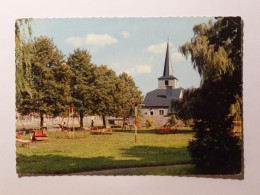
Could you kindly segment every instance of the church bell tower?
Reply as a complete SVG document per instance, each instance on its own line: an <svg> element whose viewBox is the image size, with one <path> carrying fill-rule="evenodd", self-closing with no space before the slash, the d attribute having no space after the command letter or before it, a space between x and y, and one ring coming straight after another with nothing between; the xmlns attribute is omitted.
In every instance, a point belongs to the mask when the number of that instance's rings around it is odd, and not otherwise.
<svg viewBox="0 0 260 195"><path fill-rule="evenodd" d="M158 80L158 89L165 89L170 87L171 88L177 88L177 83L178 79L175 77L173 75L172 65L170 60L169 49L169 42L167 42L167 46L165 60L164 67L163 76L159 77Z"/></svg>

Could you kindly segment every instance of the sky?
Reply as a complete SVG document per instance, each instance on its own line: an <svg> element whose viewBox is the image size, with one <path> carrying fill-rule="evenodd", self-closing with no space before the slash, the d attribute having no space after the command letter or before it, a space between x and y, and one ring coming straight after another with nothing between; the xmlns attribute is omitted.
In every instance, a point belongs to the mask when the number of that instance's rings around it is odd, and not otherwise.
<svg viewBox="0 0 260 195"><path fill-rule="evenodd" d="M173 68L173 74L178 80L178 86L183 88L198 87L200 83L200 77L196 70L194 70L189 57L188 60L178 52L178 48L185 43L190 41L194 35L192 29L195 24L206 23L213 18L201 17L181 17L177 18L63 18L41 19L33 19L32 25L33 33L33 37L44 36L50 37L66 57L78 48L85 49L91 54L93 63L97 65L106 65L114 70L118 75L125 72L132 76L136 84L144 95L148 92L158 88L158 79L163 73L164 64L167 42L169 39L171 61Z"/></svg>

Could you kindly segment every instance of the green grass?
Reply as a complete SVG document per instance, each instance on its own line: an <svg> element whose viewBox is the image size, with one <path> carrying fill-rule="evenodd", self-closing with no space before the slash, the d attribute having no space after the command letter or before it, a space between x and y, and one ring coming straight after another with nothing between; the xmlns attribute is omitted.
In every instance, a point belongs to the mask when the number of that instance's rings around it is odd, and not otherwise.
<svg viewBox="0 0 260 195"><path fill-rule="evenodd" d="M54 133L49 133L49 141L31 143L28 147L24 147L20 144L17 144L17 172L20 173L45 174L61 174L87 171L100 170L119 168L138 167L181 164L190 163L191 158L187 149L188 142L193 136L192 132L188 129L183 129L178 131L174 134L161 135L159 134L154 134L154 130L143 130L138 130L138 139L136 144L134 140L134 130L114 130L112 135L97 135L87 132L85 138L82 132L78 132L76 138L65 137L65 134L59 133L55 139L54 137ZM153 174L166 175L178 175L178 171L174 170L163 169L153 173ZM140 174L148 174L153 172L147 170L143 173L142 171ZM189 168L185 168L184 174L189 171Z"/></svg>

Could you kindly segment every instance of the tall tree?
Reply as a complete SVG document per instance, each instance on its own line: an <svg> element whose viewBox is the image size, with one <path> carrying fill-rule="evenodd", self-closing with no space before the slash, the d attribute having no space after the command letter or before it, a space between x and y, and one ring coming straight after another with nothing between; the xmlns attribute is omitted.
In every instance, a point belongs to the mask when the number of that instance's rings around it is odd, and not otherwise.
<svg viewBox="0 0 260 195"><path fill-rule="evenodd" d="M30 95L32 95L31 90L32 85L31 80L31 53L32 49L31 38L32 29L31 26L31 19L17 19L15 23L15 53L16 75L16 105L18 105L19 104L22 97L21 95L23 91L27 91Z"/></svg>
<svg viewBox="0 0 260 195"><path fill-rule="evenodd" d="M194 69L197 69L202 79L200 88L187 90L182 101L178 104L174 103L181 116L187 118L191 117L195 119L195 123L194 127L195 133L195 139L189 143L189 148L193 161L200 172L209 173L216 173L220 174L231 173L239 173L241 170L241 144L238 138L233 136L231 127L233 118L242 114L242 52L241 29L242 22L240 17L228 17L226 18L217 18L215 23L210 21L208 25L204 24L195 25L193 29L194 35L191 41L181 46L180 50L187 58L190 54Z"/></svg>
<svg viewBox="0 0 260 195"><path fill-rule="evenodd" d="M69 55L67 62L71 69L73 74L70 84L71 90L71 104L79 111L80 117L80 123L82 127L83 125L83 120L84 114L85 112L89 113L93 113L93 101L92 101L94 93L93 88L94 80L93 82L94 77L93 76L94 66L91 62L91 56L87 50L81 49L76 49L73 53Z"/></svg>
<svg viewBox="0 0 260 195"><path fill-rule="evenodd" d="M119 111L123 110L127 112L128 115L134 114L133 112L131 113L132 110L131 105L128 104L133 102L140 103L142 102L142 93L138 88L135 83L132 77L127 74L128 73L123 72L123 73L119 75L118 80L116 97L118 100L119 107Z"/></svg>
<svg viewBox="0 0 260 195"><path fill-rule="evenodd" d="M72 101L70 84L73 77L74 76L72 71L69 65L68 65L64 63L63 64L59 64L53 68L54 78L56 86L55 87L56 94L55 109L53 114L55 115L55 116L65 112L66 109L70 106L71 106Z"/></svg>
<svg viewBox="0 0 260 195"><path fill-rule="evenodd" d="M44 114L57 114L57 102L59 102L57 91L57 84L54 73L58 68L63 65L64 61L64 57L52 40L46 37L41 36L35 39L32 44L32 49L30 53L31 57L30 59L31 69L31 80L32 86L30 90L31 94L27 91L22 91L20 102L17 110L23 114L28 114L34 112L39 114L41 119L40 124L41 126L43 122L43 118Z"/></svg>
<svg viewBox="0 0 260 195"><path fill-rule="evenodd" d="M98 66L95 68L94 77L94 84L95 88L93 96L92 95L93 101L93 110L94 114L96 114L102 116L103 122L103 126L106 126L106 122L105 117L108 116L114 116L118 114L119 105L116 98L115 97L117 90L116 84L118 83L118 79L115 72L111 69L109 68L105 65L100 65L102 66Z"/></svg>

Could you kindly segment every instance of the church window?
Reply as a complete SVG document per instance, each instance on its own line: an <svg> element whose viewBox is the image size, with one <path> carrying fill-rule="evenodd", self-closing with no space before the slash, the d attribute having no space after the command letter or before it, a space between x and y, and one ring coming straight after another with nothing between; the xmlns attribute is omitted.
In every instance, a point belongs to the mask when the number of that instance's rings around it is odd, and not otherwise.
<svg viewBox="0 0 260 195"><path fill-rule="evenodd" d="M168 80L165 80L165 84L167 87L169 83Z"/></svg>
<svg viewBox="0 0 260 195"><path fill-rule="evenodd" d="M153 110L150 110L150 115L153 115L154 114Z"/></svg>

